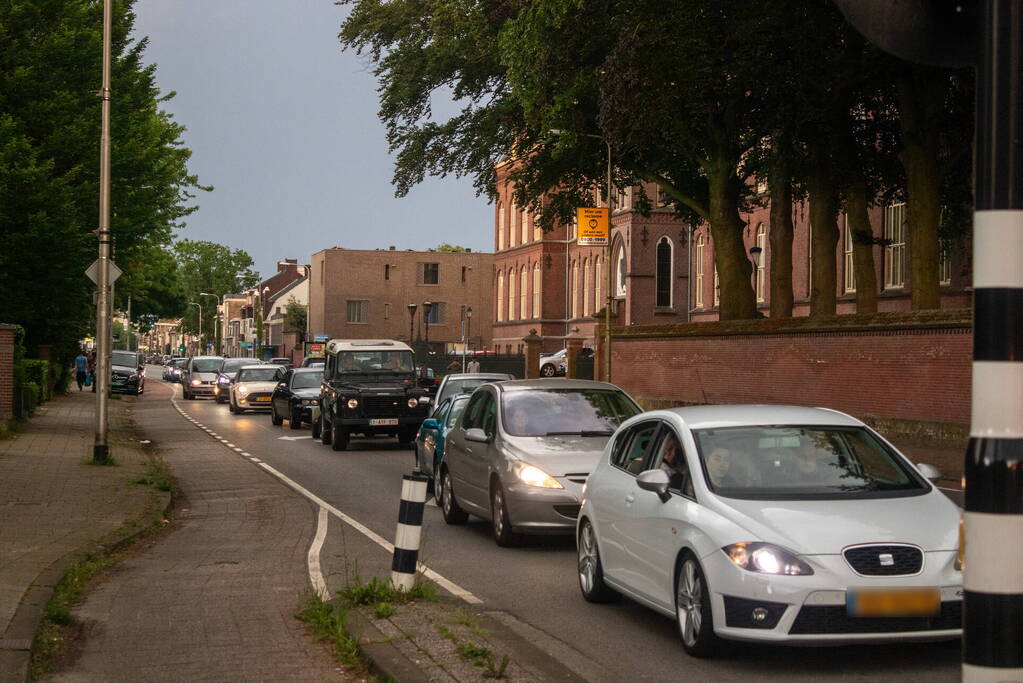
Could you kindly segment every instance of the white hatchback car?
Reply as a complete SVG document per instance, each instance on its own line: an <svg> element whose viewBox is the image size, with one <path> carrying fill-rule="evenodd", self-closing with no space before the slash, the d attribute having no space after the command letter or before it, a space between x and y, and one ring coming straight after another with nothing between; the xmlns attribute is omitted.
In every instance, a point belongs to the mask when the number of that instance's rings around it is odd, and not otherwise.
<svg viewBox="0 0 1023 683"><path fill-rule="evenodd" d="M261 364L259 365L247 365L240 368L229 386L229 409L231 413L240 414L248 410L271 410L271 396L285 370L280 366L272 364Z"/></svg>
<svg viewBox="0 0 1023 683"><path fill-rule="evenodd" d="M958 552L959 509L927 480L940 476L935 467L912 464L873 430L854 418L832 410L781 406L701 406L643 413L619 426L587 483L577 527L578 573L583 596L594 603L609 600L621 593L676 620L684 649L695 657L714 654L723 639L792 643L840 643L951 639L962 635L962 575Z"/></svg>

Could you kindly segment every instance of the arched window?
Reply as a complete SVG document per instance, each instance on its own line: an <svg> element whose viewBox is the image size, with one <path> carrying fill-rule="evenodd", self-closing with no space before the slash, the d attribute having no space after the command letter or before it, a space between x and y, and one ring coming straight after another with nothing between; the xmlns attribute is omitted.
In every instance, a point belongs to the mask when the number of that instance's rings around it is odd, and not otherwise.
<svg viewBox="0 0 1023 683"><path fill-rule="evenodd" d="M520 215L515 205L510 203L509 209L508 228L509 228L508 241L509 248L516 246L519 234L518 231L518 223L517 219Z"/></svg>
<svg viewBox="0 0 1023 683"><path fill-rule="evenodd" d="M540 241L543 236L543 232L538 221L536 220L536 216L531 214L531 221L534 241Z"/></svg>
<svg viewBox="0 0 1023 683"><path fill-rule="evenodd" d="M583 316L588 316L592 314L591 303L591 297L592 293L590 261L588 258L583 260L583 305L582 312Z"/></svg>
<svg viewBox="0 0 1023 683"><path fill-rule="evenodd" d="M497 310L496 318L498 322L504 321L504 273L499 271L497 279L496 304L496 312Z"/></svg>
<svg viewBox="0 0 1023 683"><path fill-rule="evenodd" d="M695 254L695 308L703 308L704 304L704 249L705 241L702 234L697 239Z"/></svg>
<svg viewBox="0 0 1023 683"><path fill-rule="evenodd" d="M579 317L578 305L579 275L579 266L578 261L573 260L571 266L571 286L570 290L571 300L571 312L570 317L573 319Z"/></svg>
<svg viewBox="0 0 1023 683"><path fill-rule="evenodd" d="M602 299L603 276L602 271L602 262L600 257L595 258L594 271L594 311L600 310L603 307L604 303Z"/></svg>
<svg viewBox="0 0 1023 683"><path fill-rule="evenodd" d="M538 260L533 267L533 318L541 319L541 265Z"/></svg>
<svg viewBox="0 0 1023 683"><path fill-rule="evenodd" d="M520 300L519 304L520 308L520 319L529 319L528 298L528 270L526 265L523 265L520 272Z"/></svg>
<svg viewBox="0 0 1023 683"><path fill-rule="evenodd" d="M497 250L500 251L505 248L505 213L503 205L499 200L496 206L498 218Z"/></svg>
<svg viewBox="0 0 1023 683"><path fill-rule="evenodd" d="M656 289L655 306L661 308L671 308L673 300L673 246L668 236L662 236L656 245Z"/></svg>
<svg viewBox="0 0 1023 683"><path fill-rule="evenodd" d="M530 233L529 226L529 221L530 217L527 209L523 208L521 212L521 243L525 244L529 242L529 237Z"/></svg>
<svg viewBox="0 0 1023 683"><path fill-rule="evenodd" d="M516 319L517 306L516 289L517 280L516 273L514 266L508 270L508 320L511 321Z"/></svg>
<svg viewBox="0 0 1023 683"><path fill-rule="evenodd" d="M763 222L758 224L756 235L756 246L760 248L759 259L757 260L756 279L756 301L761 302L765 302L765 269L767 256L766 245L766 228Z"/></svg>
<svg viewBox="0 0 1023 683"><path fill-rule="evenodd" d="M621 242L619 242L615 255L614 262L614 296L617 298L623 298L626 294L626 281L627 263L625 251Z"/></svg>

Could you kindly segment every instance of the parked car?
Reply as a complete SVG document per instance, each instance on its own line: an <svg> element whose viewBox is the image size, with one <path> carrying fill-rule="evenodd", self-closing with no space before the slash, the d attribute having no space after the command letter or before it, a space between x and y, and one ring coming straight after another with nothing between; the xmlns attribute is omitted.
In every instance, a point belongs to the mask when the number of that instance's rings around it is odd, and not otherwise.
<svg viewBox="0 0 1023 683"><path fill-rule="evenodd" d="M271 417L273 425L280 426L288 418L290 428L294 430L300 429L303 421L312 424L314 409L319 403L323 374L321 368L299 368L286 370L273 391L271 399Z"/></svg>
<svg viewBox="0 0 1023 683"><path fill-rule="evenodd" d="M165 362L163 373L163 378L165 381L176 382L180 382L181 369L188 359L181 357L174 357Z"/></svg>
<svg viewBox="0 0 1023 683"><path fill-rule="evenodd" d="M445 439L446 435L456 424L470 397L469 393L459 393L440 401L430 417L423 421L414 444L416 469L432 478L429 484L437 497L440 488L440 465L443 460Z"/></svg>
<svg viewBox="0 0 1023 683"><path fill-rule="evenodd" d="M862 422L837 411L785 406L700 406L645 413L623 423L588 481L577 529L579 581L584 598L597 603L621 593L676 620L684 650L697 657L716 652L720 639L790 643L850 643L957 638L961 635L963 578L958 561L959 510L927 480L941 476L933 466L913 464Z"/></svg>
<svg viewBox="0 0 1023 683"><path fill-rule="evenodd" d="M564 376L567 371L567 349L563 349L552 354L541 355L539 362L540 366L539 371L541 377L547 377ZM580 357L583 358L591 357L594 352L592 348L583 346L580 350Z"/></svg>
<svg viewBox="0 0 1023 683"><path fill-rule="evenodd" d="M271 398L273 391L283 375L285 370L276 365L264 363L242 365L229 387L229 412L240 415L248 410L269 410L271 406Z"/></svg>
<svg viewBox="0 0 1023 683"><path fill-rule="evenodd" d="M215 390L216 399L218 403L225 403L229 401L230 384L243 366L260 363L253 358L225 358L218 373L217 384Z"/></svg>
<svg viewBox="0 0 1023 683"><path fill-rule="evenodd" d="M144 370L144 359L139 353L132 351L116 350L111 352L111 391L129 393L140 394L144 392L145 377Z"/></svg>
<svg viewBox="0 0 1023 683"><path fill-rule="evenodd" d="M270 359L266 362L288 368L295 367L291 358L281 357L275 357Z"/></svg>
<svg viewBox="0 0 1023 683"><path fill-rule="evenodd" d="M433 404L439 406L442 402L451 397L463 393L470 393L477 387L485 383L496 381L510 380L514 379L513 375L506 373L454 373L443 376L432 400Z"/></svg>
<svg viewBox="0 0 1023 683"><path fill-rule="evenodd" d="M181 380L185 400L192 400L197 396L215 396L218 386L218 377L224 358L220 356L196 356L188 359L181 372Z"/></svg>
<svg viewBox="0 0 1023 683"><path fill-rule="evenodd" d="M322 366L325 364L326 360L323 356L311 356L303 359L302 367L306 367L319 366L322 370Z"/></svg>
<svg viewBox="0 0 1023 683"><path fill-rule="evenodd" d="M512 545L521 533L572 533L581 502L583 485L603 452L607 440L621 423L641 410L627 393L612 384L583 380L542 379L509 381L485 384L475 390L455 427L446 436L445 453L441 468L441 491L439 503L447 524L464 524L469 513L491 521L496 542L502 546Z"/></svg>

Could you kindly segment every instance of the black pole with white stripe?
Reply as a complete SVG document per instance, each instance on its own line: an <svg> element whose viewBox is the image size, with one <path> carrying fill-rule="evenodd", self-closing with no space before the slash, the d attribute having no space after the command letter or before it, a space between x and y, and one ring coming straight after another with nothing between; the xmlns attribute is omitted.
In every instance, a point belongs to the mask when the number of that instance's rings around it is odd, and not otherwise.
<svg viewBox="0 0 1023 683"><path fill-rule="evenodd" d="M401 498L392 564L391 581L395 588L405 591L411 590L415 583L421 538L421 530L429 477L419 473L403 475Z"/></svg>
<svg viewBox="0 0 1023 683"><path fill-rule="evenodd" d="M971 437L965 460L965 527L963 680L973 683L1023 681L1023 0L981 0L980 46L977 75L976 208L974 227L974 338Z"/></svg>

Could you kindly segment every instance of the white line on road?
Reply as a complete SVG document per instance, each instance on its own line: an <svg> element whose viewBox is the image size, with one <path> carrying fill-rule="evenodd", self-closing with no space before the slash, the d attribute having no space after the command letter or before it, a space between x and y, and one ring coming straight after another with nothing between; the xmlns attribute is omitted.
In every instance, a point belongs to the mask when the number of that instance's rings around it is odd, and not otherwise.
<svg viewBox="0 0 1023 683"><path fill-rule="evenodd" d="M317 528L316 534L308 552L308 563L310 580L317 595L323 600L329 600L329 595L320 565L320 552L327 534L329 517L327 509L321 506L318 511Z"/></svg>
<svg viewBox="0 0 1023 683"><path fill-rule="evenodd" d="M306 435L302 436L284 436L278 437L278 440L294 441L308 439L312 439L311 435Z"/></svg>

